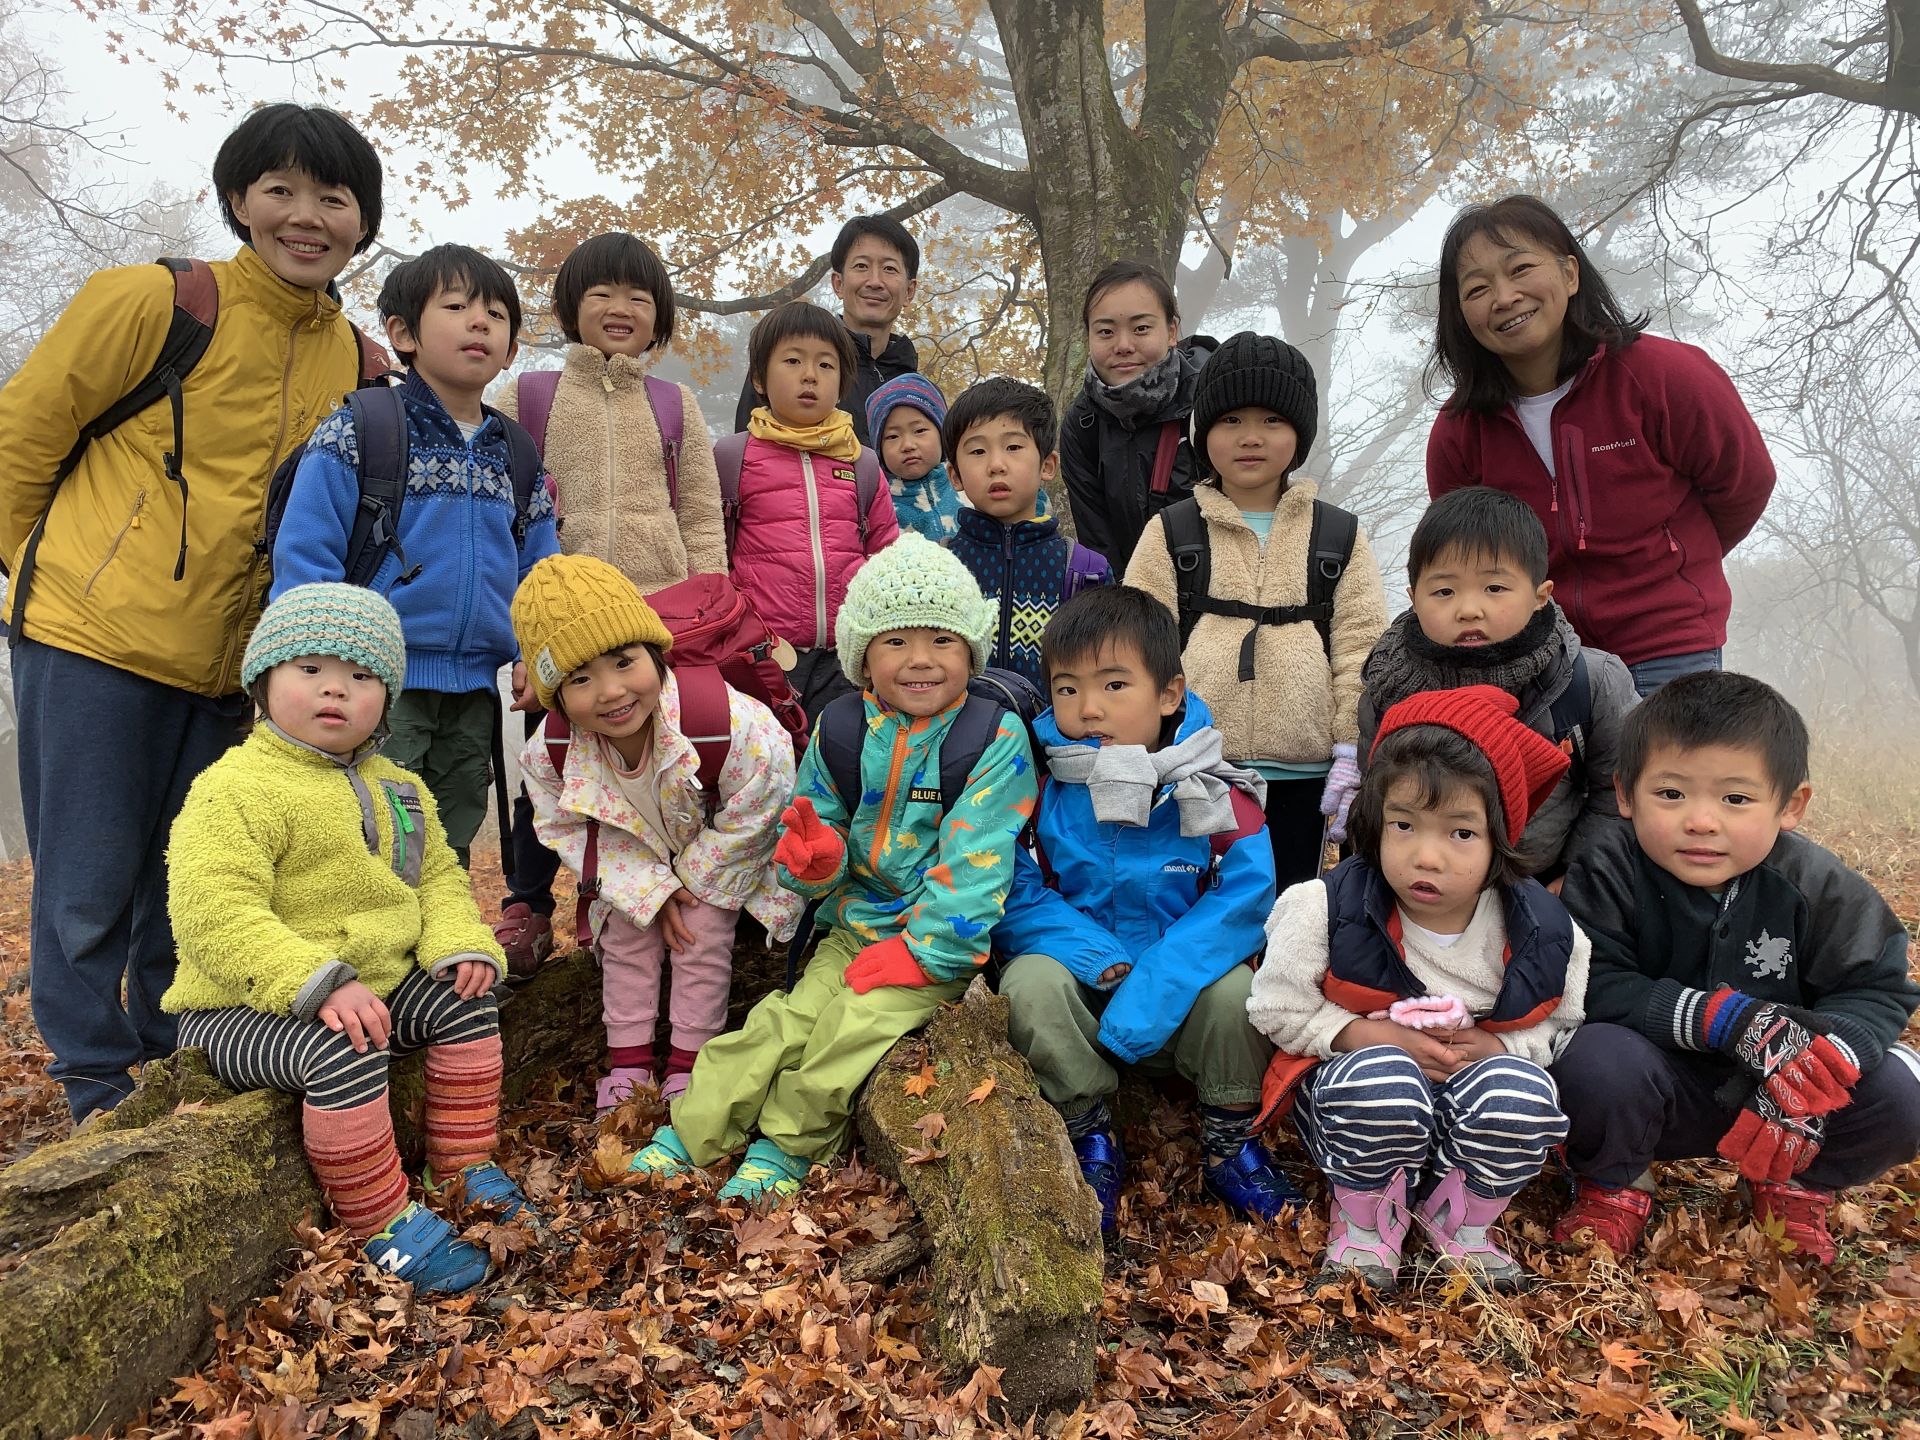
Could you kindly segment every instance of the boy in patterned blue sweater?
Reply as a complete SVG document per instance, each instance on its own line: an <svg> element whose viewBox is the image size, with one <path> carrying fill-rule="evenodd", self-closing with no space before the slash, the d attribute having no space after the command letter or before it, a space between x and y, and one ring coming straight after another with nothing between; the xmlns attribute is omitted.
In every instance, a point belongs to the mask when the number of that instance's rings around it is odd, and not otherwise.
<svg viewBox="0 0 1920 1440"><path fill-rule="evenodd" d="M943 424L942 437L954 485L968 501L957 514L958 532L946 545L960 558L999 613L989 664L1018 672L1044 691L1041 637L1054 611L1080 590L1113 582L1112 572L1105 558L1060 534L1057 517L1041 514L1044 485L1058 473L1057 420L1051 400L1039 388L996 376L976 383L957 397Z"/></svg>
<svg viewBox="0 0 1920 1440"><path fill-rule="evenodd" d="M500 668L516 657L509 611L514 589L536 561L557 552L556 519L544 474L534 474L524 502L516 498L512 460L516 447L526 456L522 470L536 470L533 441L510 420L482 405L483 392L512 361L522 314L513 278L498 263L467 247L444 244L394 268L384 283L378 303L390 343L409 371L399 390L405 415L407 474L395 539L369 584L391 599L402 620L406 642L404 689L390 709L384 756L427 781L451 844L462 864L485 812ZM360 444L352 410L344 407L320 423L299 462L273 549L273 599L303 583L343 580L361 495Z"/></svg>

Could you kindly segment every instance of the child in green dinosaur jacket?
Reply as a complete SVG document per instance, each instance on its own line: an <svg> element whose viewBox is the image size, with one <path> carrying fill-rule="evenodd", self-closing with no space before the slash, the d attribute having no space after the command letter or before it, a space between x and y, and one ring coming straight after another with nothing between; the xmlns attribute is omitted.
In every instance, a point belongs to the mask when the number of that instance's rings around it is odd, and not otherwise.
<svg viewBox="0 0 1920 1440"><path fill-rule="evenodd" d="M486 1252L457 1239L450 1224L409 1199L389 1113L389 1057L425 1047L427 1181L462 1175L466 1198L518 1211L526 1200L494 1162L502 1062L494 986L504 973L504 955L479 912L425 785L377 753L407 665L401 623L391 604L372 590L324 582L294 588L267 607L245 652L240 676L263 713L251 736L199 775L172 830L168 849L169 908L179 952L176 980L161 999L162 1010L180 1015L180 1045L204 1049L215 1075L237 1089L265 1087L302 1095L302 1144L328 1204L379 1265L422 1289L453 1292L478 1284L489 1268Z"/></svg>

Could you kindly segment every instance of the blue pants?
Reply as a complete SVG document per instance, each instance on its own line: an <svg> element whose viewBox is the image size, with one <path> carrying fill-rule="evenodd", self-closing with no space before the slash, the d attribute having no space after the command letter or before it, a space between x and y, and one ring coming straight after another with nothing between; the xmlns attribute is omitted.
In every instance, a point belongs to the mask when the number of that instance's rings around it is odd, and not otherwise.
<svg viewBox="0 0 1920 1440"><path fill-rule="evenodd" d="M1722 649L1715 649L1650 658L1629 666L1639 696L1646 697L1670 681L1686 674L1715 671L1722 669Z"/></svg>
<svg viewBox="0 0 1920 1440"><path fill-rule="evenodd" d="M54 1057L49 1073L63 1084L75 1120L115 1105L132 1091L131 1067L174 1050L177 1023L157 1003L175 974L175 951L166 905L165 846L192 779L239 739L249 706L242 694L215 701L61 649L23 638L12 648L12 676L19 735L19 765L24 818L33 865L30 982L34 1021Z"/></svg>

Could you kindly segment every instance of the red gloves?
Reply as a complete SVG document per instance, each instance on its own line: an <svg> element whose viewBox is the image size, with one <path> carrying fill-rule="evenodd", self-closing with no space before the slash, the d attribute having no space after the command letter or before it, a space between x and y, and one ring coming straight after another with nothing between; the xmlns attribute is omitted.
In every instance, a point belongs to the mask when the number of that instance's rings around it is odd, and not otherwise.
<svg viewBox="0 0 1920 1440"><path fill-rule="evenodd" d="M774 859L801 883L816 884L831 878L838 868L845 853L845 841L838 832L821 821L808 798L799 797L781 815L783 830L774 850Z"/></svg>
<svg viewBox="0 0 1920 1440"><path fill-rule="evenodd" d="M1819 1153L1824 1137L1825 1120L1820 1116L1787 1114L1774 1100L1768 1087L1758 1088L1716 1147L1720 1156L1735 1163L1740 1174L1750 1181L1786 1182L1807 1168Z"/></svg>
<svg viewBox="0 0 1920 1440"><path fill-rule="evenodd" d="M1857 1066L1825 1035L1825 1022L1813 1012L1777 1002L1763 1001L1723 987L1702 1008L1703 1038L1742 1067L1764 1089L1778 1109L1788 1116L1820 1116L1844 1107L1859 1076Z"/></svg>
<svg viewBox="0 0 1920 1440"><path fill-rule="evenodd" d="M852 990L862 995L882 986L918 988L934 983L915 960L904 937L896 935L885 940L866 946L845 969L844 976Z"/></svg>

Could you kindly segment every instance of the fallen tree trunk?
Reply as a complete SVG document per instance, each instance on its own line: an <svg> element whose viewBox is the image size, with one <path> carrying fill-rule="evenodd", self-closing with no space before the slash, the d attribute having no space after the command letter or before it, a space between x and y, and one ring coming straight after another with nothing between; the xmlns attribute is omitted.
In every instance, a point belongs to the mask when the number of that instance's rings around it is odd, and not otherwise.
<svg viewBox="0 0 1920 1440"><path fill-rule="evenodd" d="M859 1128L869 1162L900 1182L925 1223L932 1245L937 1342L947 1366L964 1371L983 1364L1004 1369L999 1382L1007 1411L1020 1416L1048 1406L1068 1406L1092 1394L1103 1264L1097 1201L1083 1182L1062 1120L1040 1094L1030 1068L1008 1043L1007 1004L976 979L958 1004L939 1014L922 1034L897 1043L864 1089L858 1108Z"/></svg>
<svg viewBox="0 0 1920 1440"><path fill-rule="evenodd" d="M211 1335L210 1304L227 1310L262 1292L291 1244L291 1226L318 1206L319 1196L300 1146L295 1097L261 1090L235 1096L212 1078L197 1050L146 1066L136 1094L83 1134L35 1152L0 1175L0 1440L48 1440L119 1423L155 1401L173 1377L193 1367ZM603 1040L598 967L583 953L550 965L502 1004L505 1100L512 1104L555 1070L592 1064ZM422 1056L397 1061L390 1081L397 1137L411 1159L420 1153L424 1082Z"/></svg>

